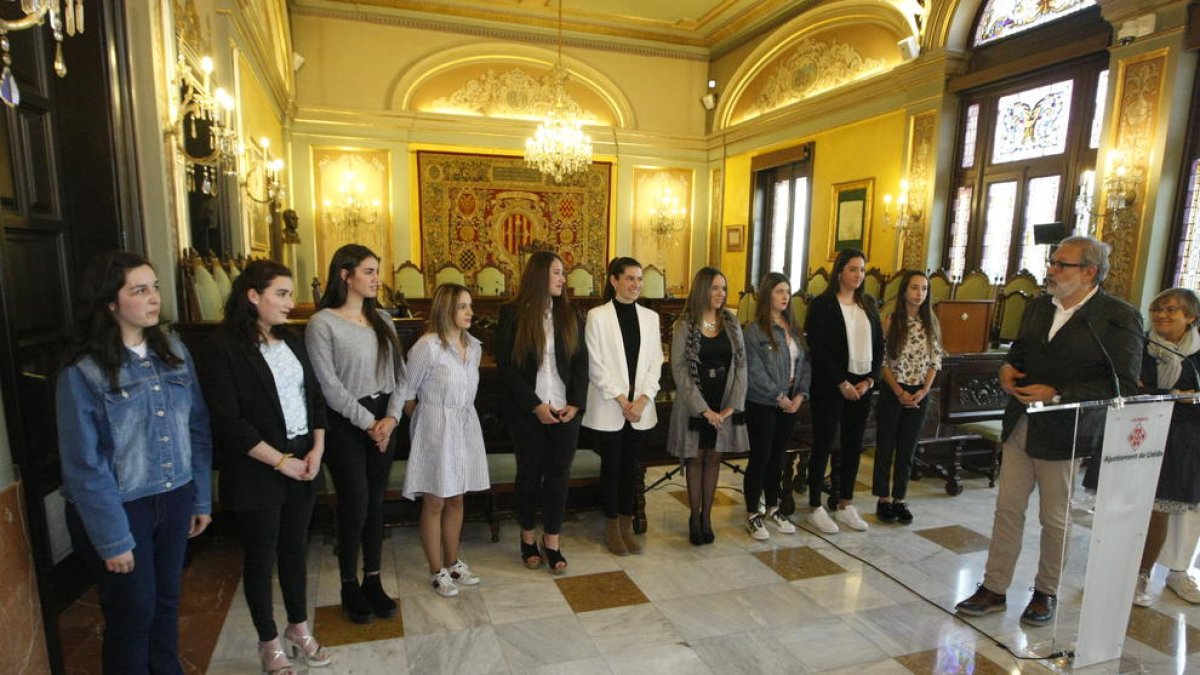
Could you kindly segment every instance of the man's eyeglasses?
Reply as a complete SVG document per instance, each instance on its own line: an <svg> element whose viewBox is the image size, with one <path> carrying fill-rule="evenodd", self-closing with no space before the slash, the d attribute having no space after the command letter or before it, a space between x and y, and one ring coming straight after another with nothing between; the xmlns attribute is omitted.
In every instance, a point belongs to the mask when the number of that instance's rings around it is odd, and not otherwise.
<svg viewBox="0 0 1200 675"><path fill-rule="evenodd" d="M1057 271L1061 271L1066 268L1084 268L1092 265L1085 263L1072 263L1059 260L1051 260L1048 266Z"/></svg>

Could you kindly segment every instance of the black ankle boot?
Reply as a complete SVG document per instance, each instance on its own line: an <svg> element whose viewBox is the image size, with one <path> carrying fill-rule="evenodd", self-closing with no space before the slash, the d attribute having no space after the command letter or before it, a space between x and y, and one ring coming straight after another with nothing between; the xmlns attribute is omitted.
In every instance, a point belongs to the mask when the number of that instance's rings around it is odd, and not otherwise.
<svg viewBox="0 0 1200 675"><path fill-rule="evenodd" d="M343 580L341 590L341 602L343 611L349 620L358 624L366 624L371 623L373 619L372 608L357 580Z"/></svg>
<svg viewBox="0 0 1200 675"><path fill-rule="evenodd" d="M376 616L385 619L394 617L397 612L397 605L387 594L382 586L379 573L366 576L362 585L362 591Z"/></svg>

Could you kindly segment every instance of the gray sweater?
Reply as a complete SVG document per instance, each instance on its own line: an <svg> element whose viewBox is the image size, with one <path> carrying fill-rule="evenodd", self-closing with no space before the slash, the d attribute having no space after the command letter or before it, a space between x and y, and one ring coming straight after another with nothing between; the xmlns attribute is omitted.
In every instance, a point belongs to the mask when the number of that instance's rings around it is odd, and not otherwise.
<svg viewBox="0 0 1200 675"><path fill-rule="evenodd" d="M402 359L397 359L381 370L377 369L377 341L373 327L358 325L339 316L329 309L317 311L310 319L304 335L308 354L328 406L356 426L365 430L374 424L376 418L357 400L378 393L390 394L403 389L404 367ZM389 403L387 415L402 420L403 396L393 396ZM393 331L390 315L380 311Z"/></svg>

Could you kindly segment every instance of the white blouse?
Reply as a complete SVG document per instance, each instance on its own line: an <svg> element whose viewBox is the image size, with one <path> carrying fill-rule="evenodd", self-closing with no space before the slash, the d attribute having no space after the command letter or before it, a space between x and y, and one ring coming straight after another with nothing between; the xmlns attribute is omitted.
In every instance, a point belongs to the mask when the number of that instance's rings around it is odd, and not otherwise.
<svg viewBox="0 0 1200 675"><path fill-rule="evenodd" d="M846 327L848 350L848 372L858 375L870 374L873 355L871 325L865 310L856 304L847 305L839 303Z"/></svg>

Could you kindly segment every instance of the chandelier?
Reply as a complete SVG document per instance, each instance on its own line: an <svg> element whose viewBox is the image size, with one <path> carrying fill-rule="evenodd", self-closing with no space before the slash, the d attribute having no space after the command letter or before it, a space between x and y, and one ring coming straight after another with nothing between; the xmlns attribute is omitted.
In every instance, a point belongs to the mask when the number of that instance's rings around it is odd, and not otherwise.
<svg viewBox="0 0 1200 675"><path fill-rule="evenodd" d="M359 226L374 224L377 220L380 202L377 198L368 203L364 197L364 186L360 183L354 183L354 173L346 172L345 181L340 190L339 200L335 203L330 200L323 200L324 218L328 226L337 231L341 231L351 239L357 238Z"/></svg>
<svg viewBox="0 0 1200 675"><path fill-rule="evenodd" d="M1120 149L1113 149L1108 152L1106 175L1102 183L1104 194L1103 210L1097 211L1092 210L1096 184L1095 172L1091 170L1082 172L1075 205L1076 211L1076 230L1083 230L1080 226L1086 223L1088 233L1095 235L1100 225L1109 230L1115 230L1136 224L1137 216L1135 205L1139 190L1144 180L1144 171L1139 162L1131 162Z"/></svg>
<svg viewBox="0 0 1200 675"><path fill-rule="evenodd" d="M246 157L247 167L244 173L244 177L240 182L246 196L253 201L262 204L283 201L287 193L280 178L285 164L281 158L272 158L269 151L270 141L268 137L262 137L258 144L247 149Z"/></svg>
<svg viewBox="0 0 1200 675"><path fill-rule="evenodd" d="M657 237L669 241L686 227L686 209L680 206L680 201L672 192L669 186L665 186L656 203L652 206L649 219L650 232Z"/></svg>
<svg viewBox="0 0 1200 675"><path fill-rule="evenodd" d="M178 105L174 106L168 134L173 135L184 158L187 169L189 191L196 191L213 196L217 194L217 178L219 173L236 174L238 158L244 150L236 132L234 114L235 100L223 87L213 87L214 61L207 55L198 60L199 74L192 68L192 60L181 48L172 87L179 95Z"/></svg>
<svg viewBox="0 0 1200 675"><path fill-rule="evenodd" d="M571 113L566 92L568 74L562 63L562 2L558 2L558 51L557 62L551 75L553 86L553 104L545 118L539 125L533 137L526 139L525 158L527 165L553 178L556 183L561 183L568 176L583 172L590 166L592 159L592 145L590 136L582 131L582 122Z"/></svg>
<svg viewBox="0 0 1200 675"><path fill-rule="evenodd" d="M71 36L84 33L84 15L83 0L20 0L21 9L25 16L15 20L0 19L0 60L3 64L3 69L0 73L0 99L12 108L20 104L20 93L16 80L11 71L10 45L7 34L43 25L48 17L51 31L56 42L56 47L53 65L58 78L65 77L67 70L62 48L63 34Z"/></svg>

